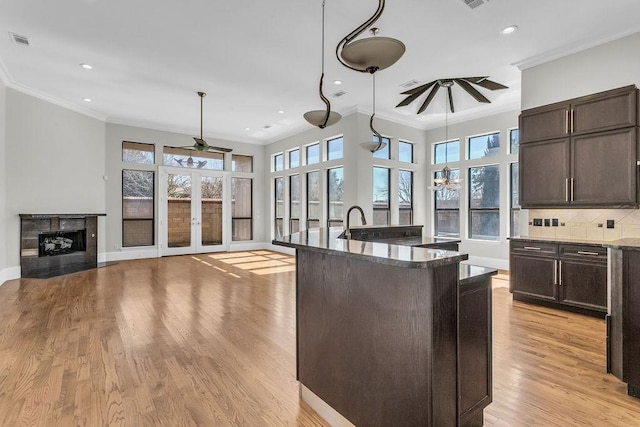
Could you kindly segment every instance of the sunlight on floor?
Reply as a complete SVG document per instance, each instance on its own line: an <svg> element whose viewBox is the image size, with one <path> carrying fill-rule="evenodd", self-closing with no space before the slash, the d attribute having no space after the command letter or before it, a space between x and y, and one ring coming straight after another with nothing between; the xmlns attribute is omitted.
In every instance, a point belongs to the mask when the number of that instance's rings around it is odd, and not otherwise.
<svg viewBox="0 0 640 427"><path fill-rule="evenodd" d="M295 271L295 258L289 255L264 250L250 251L227 253L215 253L202 255L217 262L227 264L231 267L259 275L264 275L289 272ZM241 276L219 267L215 266L204 260L197 257L191 257L206 265L210 266L219 271L230 275L235 278L241 278Z"/></svg>

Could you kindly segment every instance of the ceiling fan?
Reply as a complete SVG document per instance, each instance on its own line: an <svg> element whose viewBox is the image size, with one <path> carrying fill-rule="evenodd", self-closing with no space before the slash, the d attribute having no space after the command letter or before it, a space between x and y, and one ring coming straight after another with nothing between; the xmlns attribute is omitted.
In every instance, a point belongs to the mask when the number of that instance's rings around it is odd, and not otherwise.
<svg viewBox="0 0 640 427"><path fill-rule="evenodd" d="M194 161L191 155L190 154L188 158L186 161L183 159L174 159L180 166L193 168L194 167L198 168L198 169L202 168L206 165L207 161L205 160L194 162Z"/></svg>
<svg viewBox="0 0 640 427"><path fill-rule="evenodd" d="M452 87L455 83L463 89L477 101L483 103L488 103L492 102L471 85L473 84L491 90L507 89L508 87L499 83L489 80L487 75L480 77L473 77L451 78L439 79L425 84L401 93L403 95L409 95L395 107L395 108L406 106L410 104L430 89L431 90L417 112L419 114L425 111L441 86L446 87L448 94L448 100L451 113L455 112L452 93Z"/></svg>
<svg viewBox="0 0 640 427"><path fill-rule="evenodd" d="M190 148L201 152L205 151L220 152L231 152L233 149L222 147L210 146L203 138L203 99L206 94L205 92L196 92L200 98L200 137L194 137L195 143L193 146L186 146L182 148ZM193 161L191 158L192 163L193 165Z"/></svg>

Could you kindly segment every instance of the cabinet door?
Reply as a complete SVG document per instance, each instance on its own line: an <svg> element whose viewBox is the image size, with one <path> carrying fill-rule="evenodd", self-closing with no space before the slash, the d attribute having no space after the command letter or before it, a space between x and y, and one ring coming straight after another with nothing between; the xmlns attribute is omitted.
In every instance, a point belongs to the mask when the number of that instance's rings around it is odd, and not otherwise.
<svg viewBox="0 0 640 427"><path fill-rule="evenodd" d="M584 135L571 138L571 204L578 205L632 205L637 203L636 175L637 141L637 132L635 127L618 130Z"/></svg>
<svg viewBox="0 0 640 427"><path fill-rule="evenodd" d="M624 381L635 387L640 386L640 326L640 284L640 251L629 250L624 252L623 259L623 266L624 274L622 294L622 320L623 376Z"/></svg>
<svg viewBox="0 0 640 427"><path fill-rule="evenodd" d="M569 204L568 194L569 164L570 160L569 147L569 139L562 139L520 145L519 153L520 201L522 207L551 206L561 206Z"/></svg>
<svg viewBox="0 0 640 427"><path fill-rule="evenodd" d="M582 261L561 259L559 271L559 301L562 303L593 310L607 312L607 269L606 264L592 261Z"/></svg>
<svg viewBox="0 0 640 427"><path fill-rule="evenodd" d="M557 292L556 288L557 262L554 258L540 258L536 257L511 254L510 259L510 290L514 295L519 294L523 296L532 297L556 302Z"/></svg>
<svg viewBox="0 0 640 427"><path fill-rule="evenodd" d="M570 103L559 103L522 111L519 120L519 136L520 144L537 141L559 138L567 136L569 132Z"/></svg>
<svg viewBox="0 0 640 427"><path fill-rule="evenodd" d="M637 90L634 85L626 87L579 98L572 103L572 110L570 120L570 128L573 135L596 132L627 127L638 126L637 97Z"/></svg>

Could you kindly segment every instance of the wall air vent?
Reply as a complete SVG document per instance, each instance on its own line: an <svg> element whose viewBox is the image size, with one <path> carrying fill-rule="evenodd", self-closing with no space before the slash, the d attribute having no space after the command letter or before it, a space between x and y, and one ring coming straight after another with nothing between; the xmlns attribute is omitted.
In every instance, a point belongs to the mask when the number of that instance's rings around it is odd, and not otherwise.
<svg viewBox="0 0 640 427"><path fill-rule="evenodd" d="M346 94L346 92L341 90L342 91L338 91L332 94L331 96L335 98L340 97Z"/></svg>
<svg viewBox="0 0 640 427"><path fill-rule="evenodd" d="M408 89L418 84L419 83L417 80L413 79L410 80L401 84L400 83L400 87L407 89Z"/></svg>
<svg viewBox="0 0 640 427"><path fill-rule="evenodd" d="M12 41L16 44L25 46L29 46L29 41L27 37L25 36L19 35L15 33L9 32L10 37Z"/></svg>
<svg viewBox="0 0 640 427"><path fill-rule="evenodd" d="M490 0L462 0L463 3L467 6L472 9L474 9L479 6Z"/></svg>

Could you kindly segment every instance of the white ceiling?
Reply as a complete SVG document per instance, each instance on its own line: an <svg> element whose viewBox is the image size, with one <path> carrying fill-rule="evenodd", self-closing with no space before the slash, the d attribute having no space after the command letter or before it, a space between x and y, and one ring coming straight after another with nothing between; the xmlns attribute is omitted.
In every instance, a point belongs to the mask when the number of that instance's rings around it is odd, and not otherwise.
<svg viewBox="0 0 640 427"><path fill-rule="evenodd" d="M199 135L199 100L196 91L208 92L204 102L204 132L205 136L262 144L311 128L302 117L305 111L324 108L317 94L320 66L321 0L188 0L1 0L0 7L0 74L6 85L111 122ZM444 117L444 91L423 114L416 116L417 104L399 109L394 108L403 98L401 84L413 79L423 83L439 78L487 75L510 88L496 92L480 89L493 103L480 105L459 88L453 88L457 113L448 116L452 122L520 108L520 71L515 64L532 64L640 31L640 0L491 0L472 10L461 0L389 0L379 21L380 35L403 40L408 50L396 65L377 74L376 113L382 117L424 129L440 125ZM330 95L341 89L348 93L340 98L330 97L332 109L344 115L356 111L372 112L371 76L349 70L338 63L334 55L337 42L376 11L377 0L326 0L326 63L325 94ZM9 32L29 37L30 47L12 43ZM508 37L498 33L503 27L515 23L519 30ZM79 67L80 62L93 65L91 72ZM332 82L340 78L344 83L338 87Z"/></svg>

